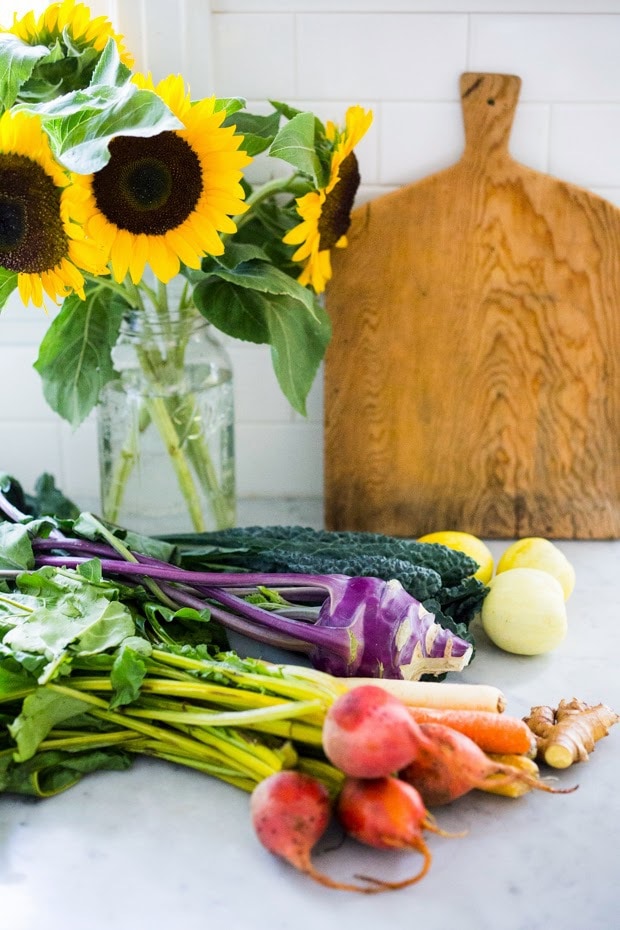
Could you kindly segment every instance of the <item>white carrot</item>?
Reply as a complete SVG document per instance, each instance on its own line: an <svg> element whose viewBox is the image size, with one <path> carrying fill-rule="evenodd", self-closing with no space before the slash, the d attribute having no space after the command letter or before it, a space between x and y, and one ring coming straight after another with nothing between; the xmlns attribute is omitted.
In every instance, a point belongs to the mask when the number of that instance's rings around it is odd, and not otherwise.
<svg viewBox="0 0 620 930"><path fill-rule="evenodd" d="M464 709L503 712L506 706L506 700L502 692L494 686L489 685L449 682L430 682L410 681L398 679L362 678L342 678L342 683L350 689L359 685L375 684L383 688L409 706L443 709Z"/></svg>

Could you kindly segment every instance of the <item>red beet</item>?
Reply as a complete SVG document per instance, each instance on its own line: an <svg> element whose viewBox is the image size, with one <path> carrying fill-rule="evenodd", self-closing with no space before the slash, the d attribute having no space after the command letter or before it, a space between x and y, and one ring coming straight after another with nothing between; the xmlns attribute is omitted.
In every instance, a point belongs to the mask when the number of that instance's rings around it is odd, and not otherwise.
<svg viewBox="0 0 620 930"><path fill-rule="evenodd" d="M372 779L361 779L348 777L345 781L338 800L337 811L338 817L347 833L362 843L380 849L418 850L424 857L423 866L417 874L400 882L387 882L362 876L366 881L372 881L386 889L398 889L412 884L424 877L431 865L432 857L423 837L423 830L442 833L437 827L426 809L419 792L409 784L393 776Z"/></svg>
<svg viewBox="0 0 620 930"><path fill-rule="evenodd" d="M308 775L290 769L269 776L258 784L252 793L250 801L251 819L258 838L263 846L321 884L333 888L364 893L374 893L384 889L338 882L316 870L311 860L312 849L324 833L330 821L331 807L328 791L324 784Z"/></svg>
<svg viewBox="0 0 620 930"><path fill-rule="evenodd" d="M420 738L420 729L403 703L383 689L375 685L360 685L336 699L327 712L323 728L323 748L330 761L349 776L364 778L376 778L393 774L407 765L415 758Z"/></svg>

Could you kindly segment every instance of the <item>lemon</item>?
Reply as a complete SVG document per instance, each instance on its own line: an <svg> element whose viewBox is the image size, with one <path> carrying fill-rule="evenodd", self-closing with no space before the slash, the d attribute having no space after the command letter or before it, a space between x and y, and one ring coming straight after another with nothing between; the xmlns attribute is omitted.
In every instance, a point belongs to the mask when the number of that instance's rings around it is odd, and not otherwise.
<svg viewBox="0 0 620 930"><path fill-rule="evenodd" d="M418 538L418 542L427 543L436 543L464 553L476 561L479 567L473 576L486 585L493 575L494 561L492 553L483 541L471 534L461 531L449 530L430 533Z"/></svg>
<svg viewBox="0 0 620 930"><path fill-rule="evenodd" d="M536 655L546 653L556 648L563 640L567 631L567 616L563 589L559 581L547 572L538 569L526 567L509 569L495 576L489 584L489 590L482 604L481 613L482 626L490 640L497 646L507 652L523 655Z"/></svg>
<svg viewBox="0 0 620 930"><path fill-rule="evenodd" d="M561 584L566 601L572 592L575 584L575 571L565 554L553 543L548 539L540 537L527 537L516 541L503 552L498 562L496 570L498 574L510 569L527 567L534 568L547 572L556 578Z"/></svg>

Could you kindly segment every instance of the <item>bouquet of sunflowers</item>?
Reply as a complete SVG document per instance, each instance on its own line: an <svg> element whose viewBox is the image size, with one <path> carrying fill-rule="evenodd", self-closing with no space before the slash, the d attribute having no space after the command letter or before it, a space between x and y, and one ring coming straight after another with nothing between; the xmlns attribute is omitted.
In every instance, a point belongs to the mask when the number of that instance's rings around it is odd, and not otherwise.
<svg viewBox="0 0 620 930"><path fill-rule="evenodd" d="M277 381L293 408L301 412L330 338L330 324L320 297L331 275L331 248L345 246L350 214L360 179L354 148L370 126L372 115L358 106L350 107L340 128L276 100L267 116L248 112L243 98L193 100L182 76L173 74L158 82L134 70L133 58L106 17L92 18L85 4L66 0L50 4L38 18L31 12L0 28L0 310L16 288L24 304L60 304L42 341L36 363L48 405L75 427L99 404L106 388L121 378L113 356L123 326L140 317L144 325L169 327L193 313L226 335L269 346ZM158 350L143 353L143 368L165 402L143 403L137 415L137 431L156 430L170 456L173 475L188 506L202 494L214 504L214 526L232 522L231 508L217 510L218 479L195 407L161 387L167 367L183 368L185 337L176 337L174 365ZM138 442L128 434L112 480L115 489L105 516L115 520L131 472L139 470ZM256 157L288 163L290 172L254 188L243 172ZM191 528L206 529L209 522L196 512Z"/></svg>

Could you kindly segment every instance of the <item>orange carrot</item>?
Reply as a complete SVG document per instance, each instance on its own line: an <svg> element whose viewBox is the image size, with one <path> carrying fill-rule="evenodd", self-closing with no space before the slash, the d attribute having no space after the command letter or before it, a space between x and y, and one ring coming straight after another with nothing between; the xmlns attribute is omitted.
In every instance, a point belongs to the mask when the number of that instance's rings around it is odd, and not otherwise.
<svg viewBox="0 0 620 930"><path fill-rule="evenodd" d="M519 718L487 711L439 709L430 708L408 707L410 714L417 723L440 723L459 731L474 741L486 753L509 753L529 755L535 752L535 739L529 727Z"/></svg>

